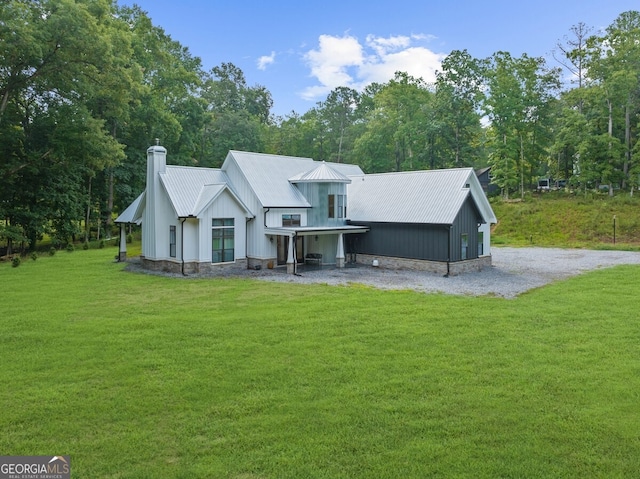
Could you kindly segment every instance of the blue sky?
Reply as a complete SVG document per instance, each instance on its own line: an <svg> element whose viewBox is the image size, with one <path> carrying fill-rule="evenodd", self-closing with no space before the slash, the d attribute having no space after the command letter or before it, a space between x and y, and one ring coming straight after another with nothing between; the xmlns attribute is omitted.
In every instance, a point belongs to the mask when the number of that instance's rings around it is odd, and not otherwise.
<svg viewBox="0 0 640 479"><path fill-rule="evenodd" d="M640 9L638 0L557 0L519 1L515 0L457 1L401 0L390 1L370 0L326 0L321 2L237 0L119 0L120 5L138 4L159 27L201 59L206 71L227 61L241 68L249 85L262 85L270 91L274 100L273 114L285 115L294 110L302 115L337 86L348 86L359 90L373 80L384 84L398 69L431 82L443 58L453 50L466 50L475 58L485 58L500 50L509 52L516 57L524 54L547 57L550 65L557 66L551 55L558 41L569 34L572 26L582 22L596 31L610 25L621 12Z"/></svg>

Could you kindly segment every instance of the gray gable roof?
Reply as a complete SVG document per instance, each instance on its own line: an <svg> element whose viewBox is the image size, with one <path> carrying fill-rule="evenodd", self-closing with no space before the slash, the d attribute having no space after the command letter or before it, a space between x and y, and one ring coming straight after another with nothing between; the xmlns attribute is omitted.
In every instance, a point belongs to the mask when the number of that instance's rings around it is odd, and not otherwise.
<svg viewBox="0 0 640 479"><path fill-rule="evenodd" d="M167 164L165 172L160 174L160 178L176 213L177 217L197 216L205 208L219 195L226 189L244 209L248 217L253 215L239 198L232 188L228 177L225 172L218 169L198 167L171 166Z"/></svg>
<svg viewBox="0 0 640 479"><path fill-rule="evenodd" d="M230 162L236 163L263 207L274 207L307 208L311 206L307 200L296 186L288 180L313 172L323 163L317 162L309 158L304 158L237 151L232 149L228 154L222 167L223 171L228 168ZM348 165L336 163L327 163L326 165L337 172L333 177L338 177L363 174L361 169L356 165ZM315 181L323 181L319 179Z"/></svg>
<svg viewBox="0 0 640 479"><path fill-rule="evenodd" d="M142 211L145 204L146 195L146 191L144 191L116 218L115 223L130 223L141 224L142 220Z"/></svg>
<svg viewBox="0 0 640 479"><path fill-rule="evenodd" d="M490 205L472 168L434 170L366 175L355 179L348 187L348 216L351 221L405 223L418 223L452 225L464 202L471 195L485 222L495 223L496 219Z"/></svg>

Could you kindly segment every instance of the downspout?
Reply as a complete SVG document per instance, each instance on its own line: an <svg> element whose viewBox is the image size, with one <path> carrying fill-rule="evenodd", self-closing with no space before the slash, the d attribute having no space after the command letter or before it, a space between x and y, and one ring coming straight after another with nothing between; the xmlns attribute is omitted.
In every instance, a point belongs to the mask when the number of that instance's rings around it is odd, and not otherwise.
<svg viewBox="0 0 640 479"><path fill-rule="evenodd" d="M268 228L267 223L267 214L270 210L270 207L266 207L265 209L264 207L264 218L263 220L264 228ZM277 264L277 261L276 262Z"/></svg>
<svg viewBox="0 0 640 479"><path fill-rule="evenodd" d="M245 257L247 264L247 269L249 269L248 250L248 236L249 238L248 231L248 223L256 217L246 218L245 231Z"/></svg>
<svg viewBox="0 0 640 479"><path fill-rule="evenodd" d="M184 249L184 223L187 219L188 218L185 217L181 218L181 272L183 276L187 276L185 273Z"/></svg>
<svg viewBox="0 0 640 479"><path fill-rule="evenodd" d="M297 237L297 233L294 233L294 234L291 239L293 242L293 249L294 271L294 275L300 276L300 275L297 271L297 240L296 242Z"/></svg>
<svg viewBox="0 0 640 479"><path fill-rule="evenodd" d="M264 227L267 228L267 221L266 217L268 212L270 211L270 207L267 207L264 212Z"/></svg>
<svg viewBox="0 0 640 479"><path fill-rule="evenodd" d="M447 271L445 275L445 277L449 277L450 275L450 271L451 251L451 225L448 225L447 228L448 235L447 248Z"/></svg>

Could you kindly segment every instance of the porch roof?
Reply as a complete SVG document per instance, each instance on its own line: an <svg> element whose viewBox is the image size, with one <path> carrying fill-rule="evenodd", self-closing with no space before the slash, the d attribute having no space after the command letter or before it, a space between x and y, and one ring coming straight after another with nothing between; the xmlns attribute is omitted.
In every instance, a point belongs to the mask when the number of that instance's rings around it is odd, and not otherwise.
<svg viewBox="0 0 640 479"><path fill-rule="evenodd" d="M368 227L345 225L347 226L335 226L319 227L305 226L277 227L269 227L265 229L265 235L280 235L289 236L293 234L300 236L323 235L329 235L343 233L347 234L356 233L365 233L369 231Z"/></svg>

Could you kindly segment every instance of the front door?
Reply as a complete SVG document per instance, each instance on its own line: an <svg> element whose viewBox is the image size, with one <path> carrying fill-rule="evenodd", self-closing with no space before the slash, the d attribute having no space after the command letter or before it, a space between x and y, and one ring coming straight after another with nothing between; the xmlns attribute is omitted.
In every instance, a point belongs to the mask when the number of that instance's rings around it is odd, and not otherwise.
<svg viewBox="0 0 640 479"><path fill-rule="evenodd" d="M277 265L285 265L287 261L289 241L289 236L282 236L278 235L277 238ZM304 244L302 236L296 236L295 250L294 252L297 263L302 263L304 260Z"/></svg>

